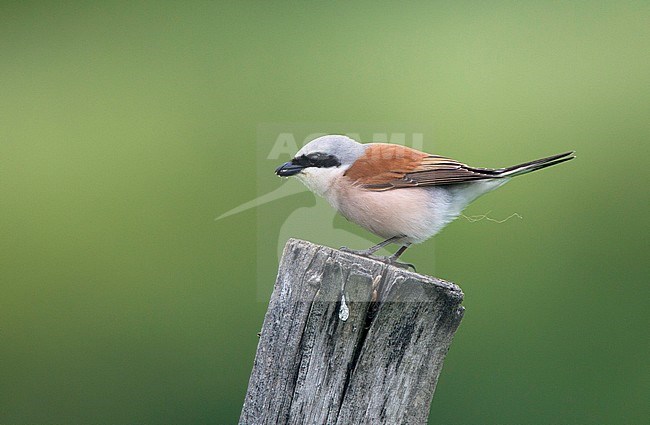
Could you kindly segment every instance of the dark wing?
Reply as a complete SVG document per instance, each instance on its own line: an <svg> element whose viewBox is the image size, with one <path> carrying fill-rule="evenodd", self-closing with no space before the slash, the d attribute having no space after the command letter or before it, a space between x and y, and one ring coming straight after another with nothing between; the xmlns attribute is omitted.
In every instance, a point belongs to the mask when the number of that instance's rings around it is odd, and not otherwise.
<svg viewBox="0 0 650 425"><path fill-rule="evenodd" d="M471 167L452 159L434 155L423 158L421 165L414 171L405 173L401 178L389 181L379 185L366 185L365 188L373 190L386 190L394 188L421 186L435 186L455 184L487 179L498 178L501 170L497 170Z"/></svg>

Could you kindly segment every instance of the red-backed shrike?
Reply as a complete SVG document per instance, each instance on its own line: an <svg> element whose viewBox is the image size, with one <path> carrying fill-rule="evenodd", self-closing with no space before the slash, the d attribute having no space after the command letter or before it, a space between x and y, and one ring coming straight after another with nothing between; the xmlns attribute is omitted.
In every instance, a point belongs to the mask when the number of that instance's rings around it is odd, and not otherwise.
<svg viewBox="0 0 650 425"><path fill-rule="evenodd" d="M393 264L411 243L420 243L431 237L456 218L467 205L481 195L499 187L514 177L557 164L574 158L572 151L509 167L497 169L471 167L452 159L426 153L400 145L377 143L361 144L343 135L328 135L313 140L300 149L293 159L277 168L274 172L280 176L296 176L313 192L323 197L344 217L386 240L366 250L360 251L345 250L361 255L369 256L390 243L402 245L394 255L382 259Z"/></svg>

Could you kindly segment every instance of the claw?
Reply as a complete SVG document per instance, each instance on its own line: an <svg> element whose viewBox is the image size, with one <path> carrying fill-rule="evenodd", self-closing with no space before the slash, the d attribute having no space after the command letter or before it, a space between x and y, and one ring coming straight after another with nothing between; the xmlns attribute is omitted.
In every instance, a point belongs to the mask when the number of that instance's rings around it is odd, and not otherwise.
<svg viewBox="0 0 650 425"><path fill-rule="evenodd" d="M399 262L392 256L387 257L375 258L380 261L385 262L385 263L399 268L406 269L408 270L410 268L415 272L417 272L416 268L413 264L409 263L405 263Z"/></svg>
<svg viewBox="0 0 650 425"><path fill-rule="evenodd" d="M389 263L397 267L404 268L402 269L407 269L411 268L413 271L417 273L416 267L411 263L403 263L395 261L396 262Z"/></svg>
<svg viewBox="0 0 650 425"><path fill-rule="evenodd" d="M402 238L404 236L397 236L388 239L366 250L353 250L346 247L341 247L340 251L357 255L383 262L387 264L406 269L412 268L415 273L417 271L414 265L409 263L401 263L397 261L400 256L408 247L411 243L404 244L396 253L391 256L383 257L385 256L378 256L372 255L389 243L394 242Z"/></svg>

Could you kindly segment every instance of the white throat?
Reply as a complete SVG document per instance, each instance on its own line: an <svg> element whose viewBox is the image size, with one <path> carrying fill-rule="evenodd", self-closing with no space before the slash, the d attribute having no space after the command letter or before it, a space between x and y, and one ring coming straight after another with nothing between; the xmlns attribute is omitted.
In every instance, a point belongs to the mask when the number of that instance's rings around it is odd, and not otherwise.
<svg viewBox="0 0 650 425"><path fill-rule="evenodd" d="M320 168L311 167L304 169L299 173L296 176L309 190L322 197L328 192L334 182L345 172L348 167L342 167Z"/></svg>

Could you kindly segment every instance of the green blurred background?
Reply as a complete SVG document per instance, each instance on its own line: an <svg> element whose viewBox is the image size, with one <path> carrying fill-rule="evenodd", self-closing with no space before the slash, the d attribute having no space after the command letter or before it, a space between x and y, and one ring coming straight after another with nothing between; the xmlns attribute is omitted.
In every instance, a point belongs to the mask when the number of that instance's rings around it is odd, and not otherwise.
<svg viewBox="0 0 650 425"><path fill-rule="evenodd" d="M277 263L257 267L255 253L266 240L274 251L281 221L299 207L315 203L306 191L215 222L215 217L259 195L258 181L283 183L256 165L259 123L388 122L427 123L423 148L481 166L503 166L575 148L578 160L516 180L473 204L465 213L504 218L515 212L524 217L500 224L459 219L433 240L408 251L404 258L419 265L419 271L455 281L466 292L466 314L447 359L432 406L432 424L641 424L650 418L648 242L650 107L650 5L647 1L521 2L422 2L418 4L215 2L3 2L0 7L0 418L1 424L164 424L235 423L238 417ZM278 228L256 228L258 214L276 222ZM334 224L366 238L368 234L338 218Z"/></svg>

